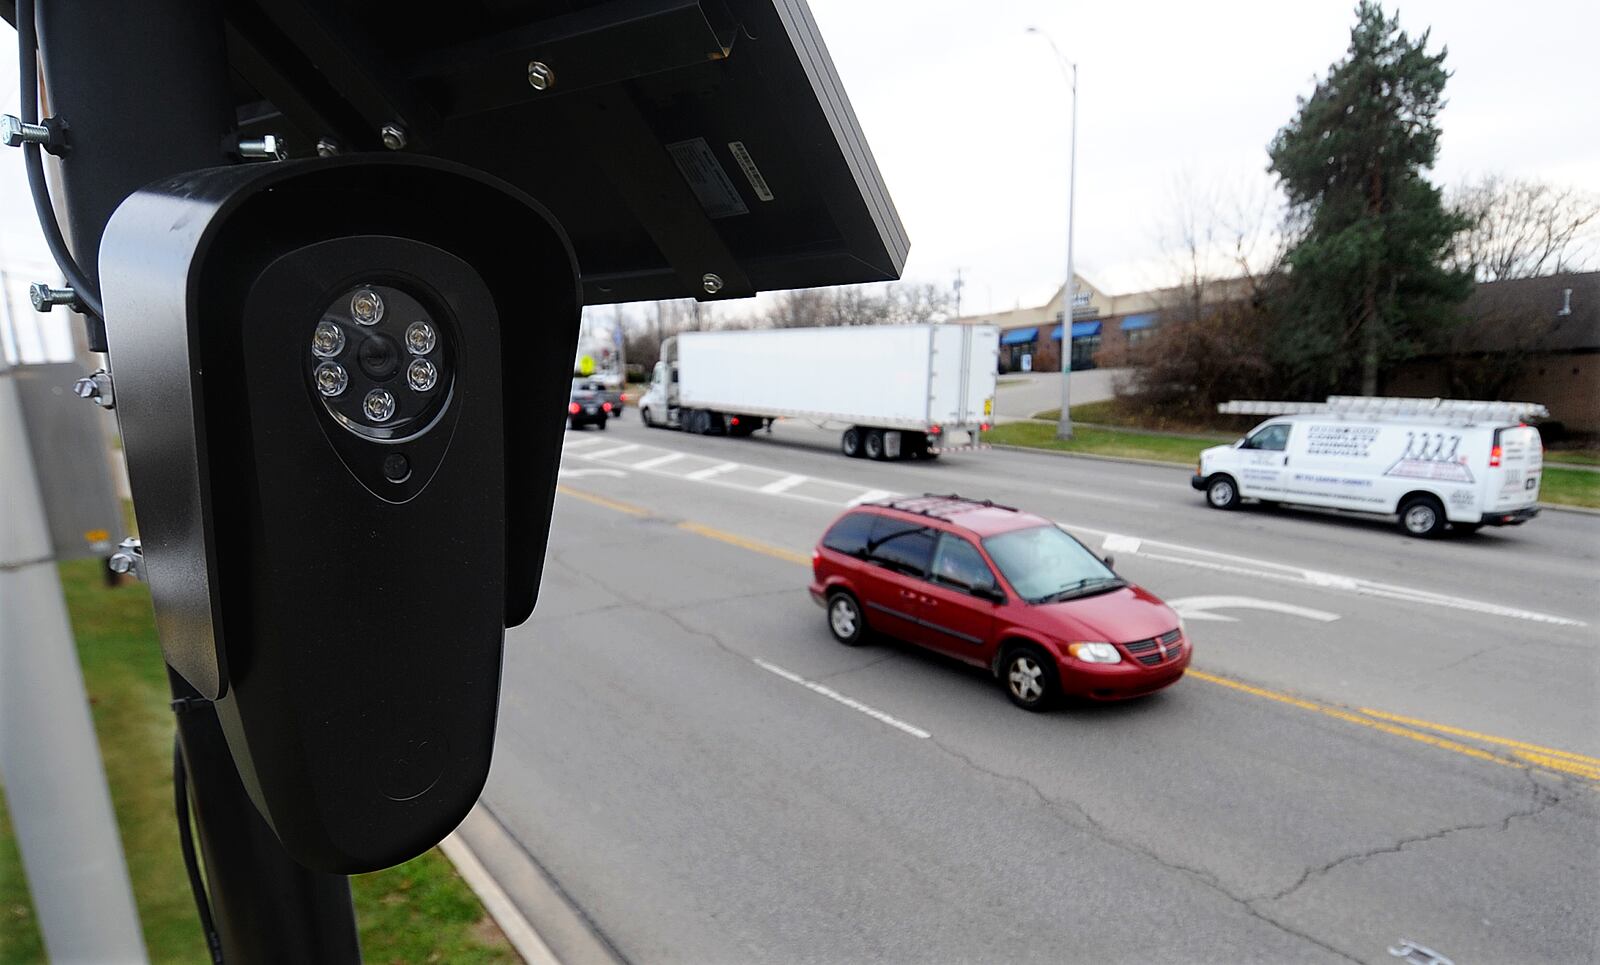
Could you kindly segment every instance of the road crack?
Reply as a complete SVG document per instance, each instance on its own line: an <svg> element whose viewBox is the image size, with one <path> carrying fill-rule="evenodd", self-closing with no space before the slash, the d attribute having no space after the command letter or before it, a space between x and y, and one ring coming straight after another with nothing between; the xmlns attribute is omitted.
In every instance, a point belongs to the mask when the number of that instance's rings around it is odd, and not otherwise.
<svg viewBox="0 0 1600 965"><path fill-rule="evenodd" d="M1341 866L1385 855L1402 853L1409 847L1443 839L1458 834L1480 831L1508 832L1514 820L1534 818L1560 803L1562 799L1560 795L1542 785L1530 770L1522 770L1530 784L1533 802L1530 807L1513 812L1492 822L1454 825L1423 834L1402 838L1393 843L1346 854L1320 866L1307 868L1297 881L1275 893L1248 899L1250 903L1270 904L1282 901L1309 884L1326 876Z"/></svg>
<svg viewBox="0 0 1600 965"><path fill-rule="evenodd" d="M1284 933L1314 945L1346 961L1361 962L1357 957L1272 917L1254 904L1253 900L1232 892L1212 871L1179 862L1124 836L1118 835L1093 816L1086 808L1076 802L1053 797L1029 779L995 770L980 764L968 755L935 738L929 741L942 752L972 769L999 781L1020 786L1030 792L1053 814L1070 828L1117 849L1137 856L1185 876L1238 905L1246 914Z"/></svg>

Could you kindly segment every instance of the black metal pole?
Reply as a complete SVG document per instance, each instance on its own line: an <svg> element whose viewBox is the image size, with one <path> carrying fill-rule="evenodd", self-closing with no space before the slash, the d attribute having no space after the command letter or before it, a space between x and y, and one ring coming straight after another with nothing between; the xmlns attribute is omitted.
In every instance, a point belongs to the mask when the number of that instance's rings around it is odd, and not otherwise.
<svg viewBox="0 0 1600 965"><path fill-rule="evenodd" d="M348 877L308 870L288 857L273 832L252 804L234 766L215 711L183 678L169 668L180 743L189 777L189 789L207 875L213 915L226 962L296 962L337 964L359 962L361 957Z"/></svg>
<svg viewBox="0 0 1600 965"><path fill-rule="evenodd" d="M70 149L61 160L61 187L67 234L79 265L97 285L99 243L109 218L124 198L144 185L177 173L229 163L223 147L235 128L220 4L206 0L110 0L91 4L39 3L37 23L48 110L68 124ZM220 943L228 962L358 963L360 954L348 878L313 872L292 861L246 796L214 712L180 676L169 670L180 740Z"/></svg>

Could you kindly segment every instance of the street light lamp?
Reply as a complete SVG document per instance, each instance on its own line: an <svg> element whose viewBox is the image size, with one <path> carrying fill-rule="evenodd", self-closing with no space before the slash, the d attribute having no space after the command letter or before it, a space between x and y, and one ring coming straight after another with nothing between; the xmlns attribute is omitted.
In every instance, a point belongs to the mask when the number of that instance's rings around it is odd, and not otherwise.
<svg viewBox="0 0 1600 965"><path fill-rule="evenodd" d="M1042 37L1050 45L1069 85L1071 97L1071 116L1068 178L1069 182L1067 233L1066 278L1063 289L1061 364L1061 404L1057 430L1057 439L1070 440L1073 436L1070 409L1070 380L1072 349L1071 329L1075 288L1075 276L1073 256L1077 98L1077 63L1068 60L1047 32L1035 26L1028 26L1027 32Z"/></svg>

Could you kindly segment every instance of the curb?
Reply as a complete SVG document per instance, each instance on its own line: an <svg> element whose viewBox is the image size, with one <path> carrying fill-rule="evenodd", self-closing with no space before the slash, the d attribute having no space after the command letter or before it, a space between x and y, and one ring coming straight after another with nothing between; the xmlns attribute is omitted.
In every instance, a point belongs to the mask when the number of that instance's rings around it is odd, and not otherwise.
<svg viewBox="0 0 1600 965"><path fill-rule="evenodd" d="M530 965L621 965L623 957L540 864L505 827L481 800L452 834L439 845L507 937L517 954Z"/></svg>
<svg viewBox="0 0 1600 965"><path fill-rule="evenodd" d="M1187 464L1137 458L1075 452L996 443L989 446L995 450L1041 454L1050 456L1129 464L1192 471L1192 467ZM1593 516L1600 516L1600 509L1551 503L1541 502L1537 506L1542 510Z"/></svg>
<svg viewBox="0 0 1600 965"><path fill-rule="evenodd" d="M554 954L510 898L483 866L475 853L457 831L439 843L439 848L484 906L523 962L533 965L561 965Z"/></svg>

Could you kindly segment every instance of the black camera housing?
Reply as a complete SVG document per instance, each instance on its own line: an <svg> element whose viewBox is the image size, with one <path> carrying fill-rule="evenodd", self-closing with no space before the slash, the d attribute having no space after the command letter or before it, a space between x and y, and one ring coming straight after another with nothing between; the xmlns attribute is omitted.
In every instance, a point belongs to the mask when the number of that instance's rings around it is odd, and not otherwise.
<svg viewBox="0 0 1600 965"><path fill-rule="evenodd" d="M449 833L474 804L490 767L504 630L527 619L536 598L549 524L580 305L577 265L563 230L536 201L487 175L446 162L415 157L354 157L197 171L152 185L126 199L107 226L101 251L101 274L118 408L166 661L216 706L234 761L254 802L294 859L317 870L354 874L392 865L422 852ZM392 316L364 324L371 299L377 293ZM431 336L410 341L417 321L426 321Z"/></svg>

